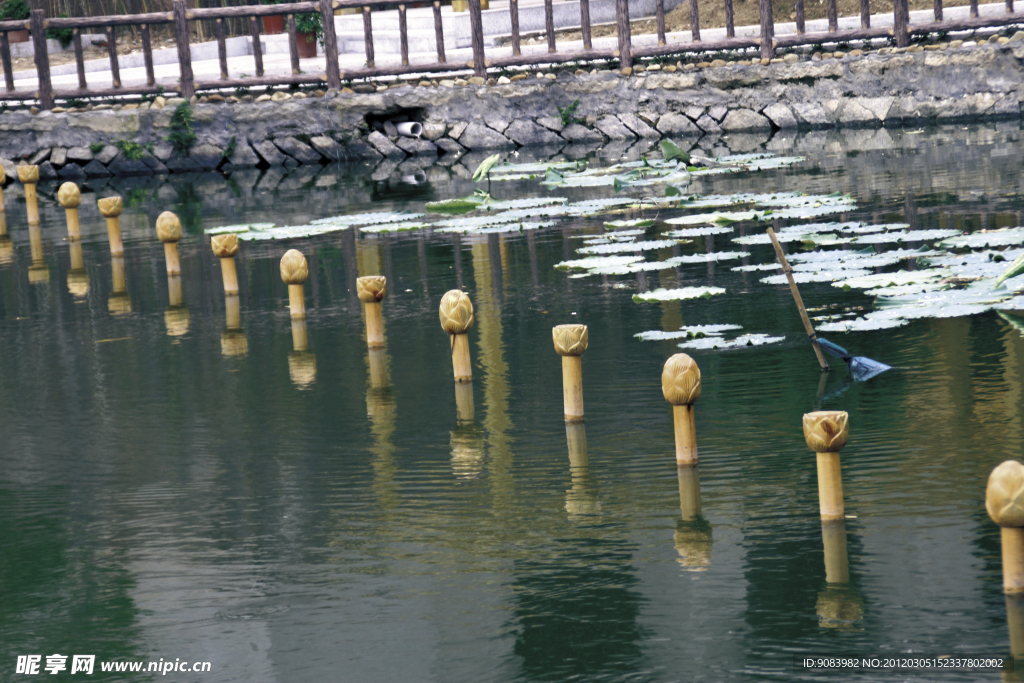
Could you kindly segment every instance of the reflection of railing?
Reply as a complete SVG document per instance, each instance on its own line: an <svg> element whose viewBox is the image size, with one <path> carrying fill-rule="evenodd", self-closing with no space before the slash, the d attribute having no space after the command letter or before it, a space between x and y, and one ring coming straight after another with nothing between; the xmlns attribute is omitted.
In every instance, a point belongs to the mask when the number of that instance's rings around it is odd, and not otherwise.
<svg viewBox="0 0 1024 683"><path fill-rule="evenodd" d="M942 0L934 0L934 22L910 26L907 0L893 0L893 27L870 27L869 0L860 0L861 28L839 30L836 0L827 0L828 32L805 33L804 0L796 0L796 33L776 38L771 0L759 0L760 36L735 37L732 0L725 0L726 39L701 41L697 0L690 0L691 42L667 44L664 0L656 0L657 45L632 47L628 0L616 0L618 49L593 48L589 0L580 0L580 26L583 50L557 52L553 14L553 0L544 0L547 52L521 53L518 0L509 0L512 55L486 58L480 0L469 0L472 61L451 63L446 60L440 0L432 1L437 62L410 64L406 0L379 0L368 5L364 0L322 0L285 4L186 9L185 0L173 0L173 12L77 18L44 18L44 10L33 10L28 21L0 21L0 53L7 92L0 92L0 100L37 99L43 109L52 109L56 99L164 92L156 82L149 27L155 24L172 24L177 46L180 77L176 92L188 99L198 90L222 88L324 83L339 89L343 80L472 69L476 76L486 76L487 69L616 58L624 69L632 66L633 58L656 57L691 52L760 48L761 58L772 58L776 48L892 37L898 47L907 47L910 35L992 28L1024 22L1024 13L1014 14L1014 0L1006 0L1006 15L979 17L978 0L970 0L970 18L943 22ZM338 9L362 10L366 58L365 68L340 70L333 12ZM265 76L258 16L286 15L292 75ZM45 34L47 28L72 28L78 80L78 89L53 90ZM213 21L221 72L219 80L195 81L189 39L189 21ZM320 13L324 29L325 73L303 74L300 69L295 14ZM116 26L136 26L140 29L146 73L146 85L122 87L114 34ZM105 27L113 87L91 90L87 83L80 28ZM401 66L376 66L372 30L372 10L398 7ZM249 19L256 78L228 78L226 20ZM15 91L8 32L28 28L32 36L38 81L36 91Z"/></svg>

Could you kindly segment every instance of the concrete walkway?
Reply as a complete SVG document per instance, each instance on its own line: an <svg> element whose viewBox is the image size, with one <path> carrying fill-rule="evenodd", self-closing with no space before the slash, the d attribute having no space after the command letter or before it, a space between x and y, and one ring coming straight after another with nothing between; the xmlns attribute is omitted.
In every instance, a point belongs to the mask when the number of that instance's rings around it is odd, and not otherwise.
<svg viewBox="0 0 1024 683"><path fill-rule="evenodd" d="M286 35L264 36L263 41L265 75L286 75L292 73ZM228 39L228 71L231 79L256 75L250 37ZM192 45L194 79L198 81L217 80L220 74L216 42ZM162 49L153 52L156 80L170 92L177 86L179 75L176 49ZM431 8L409 10L409 31L429 20L431 40L428 50L413 51L410 41L410 64L429 64L437 61L433 46L433 21ZM141 54L120 56L120 74L123 86L145 84L145 72ZM86 62L87 78L90 87L109 88L112 84L108 60ZM54 89L77 89L76 66L72 63L50 68ZM460 46L454 30L445 40L447 61L465 63L472 60L472 50L467 46ZM375 38L375 59L377 66L396 65L402 63L396 50L383 50L389 43ZM365 68L365 57L360 40L359 51L339 54L341 71ZM15 73L16 90L34 91L38 86L34 70ZM388 31L392 13L397 28L397 12L378 12L373 14L375 34ZM309 74L323 73L326 69L324 56L300 60L301 70ZM980 5L980 14L984 16L1000 16L1006 13L1002 3ZM944 16L947 20L969 17L969 6L945 8ZM932 22L934 17L931 10L911 12L911 25ZM887 27L893 24L892 13L872 15L871 27ZM487 58L511 55L511 47L493 47L493 38L498 34L492 33ZM827 32L827 19L806 21L806 32ZM706 42L725 38L725 29L702 29L702 37ZM592 40L595 48L617 48L617 37L609 36ZM657 35L633 35L633 46L657 44ZM776 24L776 36L796 33L795 22ZM690 32L668 33L668 43L690 42ZM336 27L348 30L350 21L361 20L361 16L336 16ZM558 51L582 50L582 41L560 41ZM859 17L839 18L839 29L860 27ZM736 36L755 36L759 34L759 26L736 27ZM523 54L547 53L546 45L522 45ZM507 19L507 2L500 0L506 7L498 9L496 1L488 13L503 12ZM522 32L535 30L520 23ZM352 50L351 39L344 43ZM339 37L339 51L343 42Z"/></svg>

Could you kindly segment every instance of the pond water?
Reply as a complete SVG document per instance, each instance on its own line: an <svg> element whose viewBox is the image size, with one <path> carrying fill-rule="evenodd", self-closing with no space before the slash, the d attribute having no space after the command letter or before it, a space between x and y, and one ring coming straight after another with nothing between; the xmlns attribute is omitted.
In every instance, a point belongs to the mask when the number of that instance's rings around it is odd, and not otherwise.
<svg viewBox="0 0 1024 683"><path fill-rule="evenodd" d="M731 268L773 262L770 244L737 246L732 237L763 234L764 223L738 222L734 234L704 236L647 254L649 260L742 249L750 256L630 274L574 278L553 264L580 257L581 235L603 235L605 221L658 216L643 240L683 226L660 222L687 212L667 207L574 217L533 231L459 235L432 229L375 234L353 228L306 239L243 242L239 259L241 329L227 330L219 267L203 229L262 220L295 226L322 217L382 210L422 211L426 201L470 195L475 161L416 169L349 167L97 184L82 189L83 270L72 271L63 215L50 187L41 187L42 261L33 263L20 188L7 187L7 227L13 241L0 245L0 596L0 679L11 680L21 655L96 655L96 680L261 681L526 681L1001 680L1003 672L815 672L794 668L794 656L1009 655L998 533L983 507L986 476L1001 461L1022 456L1024 339L1012 316L998 313L916 319L899 328L827 335L855 352L895 367L867 382L853 382L840 360L822 377L786 286L759 283L766 273ZM857 206L827 219L972 232L1021 225L1024 148L1015 124L818 134L750 141L739 136L706 145L708 154L764 149L807 158L787 167L692 178L687 193L763 192L849 193ZM671 412L660 391L661 366L680 340L640 341L638 332L724 322L786 340L752 348L689 351L702 370L703 393L695 408L700 472L676 469ZM847 540L848 582L827 582L813 453L804 444L800 416L815 409L848 411L851 437L842 454L847 520L833 541ZM448 339L437 323L440 296L460 286L474 299L472 419L458 420ZM583 358L586 423L569 430L563 422L561 372L549 329L570 321L589 324L590 346ZM291 246L307 255L308 350L296 351L278 259ZM528 179L490 183L496 199L560 195L570 200L663 194L662 186L548 188ZM380 272L388 277L384 351L368 355L354 278ZM151 226L163 209L182 216L182 307L169 307L163 252ZM112 261L95 198L116 192L125 197L123 263ZM208 674L100 673L99 661L210 661ZM806 306L872 307L873 297L820 282L800 285ZM726 294L694 300L636 303L637 291L702 286L724 287ZM589 150L594 168L643 150Z"/></svg>

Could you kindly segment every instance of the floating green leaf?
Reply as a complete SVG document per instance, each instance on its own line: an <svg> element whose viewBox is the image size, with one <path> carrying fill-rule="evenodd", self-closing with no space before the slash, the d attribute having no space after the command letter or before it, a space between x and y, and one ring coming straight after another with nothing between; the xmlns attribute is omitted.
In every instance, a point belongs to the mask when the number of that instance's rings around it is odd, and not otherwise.
<svg viewBox="0 0 1024 683"><path fill-rule="evenodd" d="M670 139L663 139L661 142L661 148L663 156L666 161L677 159L687 164L690 160L690 156L688 152L680 148L675 142Z"/></svg>
<svg viewBox="0 0 1024 683"><path fill-rule="evenodd" d="M497 164L500 159L500 154L495 154L483 160L474 172L472 178L473 182L478 182L484 179L493 167Z"/></svg>

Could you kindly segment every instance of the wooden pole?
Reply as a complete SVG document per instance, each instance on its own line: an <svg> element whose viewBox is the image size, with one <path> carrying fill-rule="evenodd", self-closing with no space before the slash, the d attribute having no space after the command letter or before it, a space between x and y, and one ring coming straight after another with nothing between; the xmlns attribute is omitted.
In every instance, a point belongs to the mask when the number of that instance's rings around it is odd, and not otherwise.
<svg viewBox="0 0 1024 683"><path fill-rule="evenodd" d="M58 200L62 207L65 208L68 237L70 241L79 241L81 237L78 210L81 201L80 190L76 184L70 181L62 184L58 190Z"/></svg>
<svg viewBox="0 0 1024 683"><path fill-rule="evenodd" d="M556 325L552 330L553 341L556 352L562 357L563 396L564 418L565 422L581 422L584 418L584 410L582 388L582 370L581 357L588 347L588 326L579 324Z"/></svg>
<svg viewBox="0 0 1024 683"><path fill-rule="evenodd" d="M632 54L631 35L628 0L616 0L616 16L618 43L618 55L621 69L632 69Z"/></svg>
<svg viewBox="0 0 1024 683"><path fill-rule="evenodd" d="M356 283L357 295L362 303L365 317L367 346L371 348L383 347L385 343L381 303L387 292L386 278L381 275L358 277Z"/></svg>
<svg viewBox="0 0 1024 683"><path fill-rule="evenodd" d="M696 363L688 354L678 353L669 358L664 365L662 376L663 397L673 406L677 466L695 466L698 462L698 456L693 405L701 394L701 373Z"/></svg>
<svg viewBox="0 0 1024 683"><path fill-rule="evenodd" d="M771 59L774 55L774 25L772 0L759 0L760 32L760 53L762 59Z"/></svg>
<svg viewBox="0 0 1024 683"><path fill-rule="evenodd" d="M123 206L121 197L116 196L98 199L98 207L101 214L106 218L109 244L112 256L123 256L124 252L119 221Z"/></svg>
<svg viewBox="0 0 1024 683"><path fill-rule="evenodd" d="M823 546L826 574L826 581L830 584L844 584L849 583L849 574L846 529L844 520L826 520L822 519L822 528Z"/></svg>
<svg viewBox="0 0 1024 683"><path fill-rule="evenodd" d="M195 94L193 69L192 68L187 15L185 0L173 0L173 10L175 38L179 63L180 78L179 91L182 97L188 100Z"/></svg>
<svg viewBox="0 0 1024 683"><path fill-rule="evenodd" d="M164 245L167 276L180 276L181 272L177 243L181 237L181 223L177 215L169 211L165 211L159 215L156 221L156 232L158 238Z"/></svg>
<svg viewBox="0 0 1024 683"><path fill-rule="evenodd" d="M327 84L329 88L340 89L341 85L339 56L333 6L331 0L320 0L320 7L324 36L324 49L326 65Z"/></svg>
<svg viewBox="0 0 1024 683"><path fill-rule="evenodd" d="M211 247L214 254L220 261L224 290L226 295L237 295L239 291L236 267L234 257L239 252L239 242L236 234L223 234L211 236Z"/></svg>
<svg viewBox="0 0 1024 683"><path fill-rule="evenodd" d="M472 51L473 51L473 63L474 75L478 77L486 77L486 64L484 48L484 30L482 24L482 15L481 0L469 0L469 5Z"/></svg>
<svg viewBox="0 0 1024 683"><path fill-rule="evenodd" d="M308 267L306 259L302 253L294 249L290 249L285 253L280 262L280 269L283 282L289 286L289 298L290 314L293 321L297 319L305 319L306 315L303 284L308 276Z"/></svg>
<svg viewBox="0 0 1024 683"><path fill-rule="evenodd" d="M817 340L816 335L803 303L790 267L773 229L769 227L767 232L771 239L778 259L788 280L790 289L806 331L811 342L816 356L823 371L828 371L829 367Z"/></svg>
<svg viewBox="0 0 1024 683"><path fill-rule="evenodd" d="M54 106L53 91L51 81L47 43L45 32L45 11L41 9L32 9L30 19L30 30L33 42L35 63L38 80L38 97L41 110L51 110Z"/></svg>
<svg viewBox="0 0 1024 683"><path fill-rule="evenodd" d="M819 411L803 415L803 429L806 443L817 455L817 467L820 515L823 520L845 520L844 503L839 452L847 441L849 432L848 413L839 411Z"/></svg>
<svg viewBox="0 0 1024 683"><path fill-rule="evenodd" d="M894 24L893 31L897 47L907 47L909 43L909 37L908 33L909 23L909 13L907 0L894 0Z"/></svg>
<svg viewBox="0 0 1024 683"><path fill-rule="evenodd" d="M17 167L19 181L23 183L25 193L27 220L30 223L38 223L40 219L38 207L37 192L36 184L39 178L39 170L38 166L32 165L21 165Z"/></svg>
<svg viewBox="0 0 1024 683"><path fill-rule="evenodd" d="M991 519L1001 527L1003 575L1004 592L1010 594L1024 594L1024 465L1014 459L1002 463L993 470L989 477L986 492L986 508Z"/></svg>
<svg viewBox="0 0 1024 683"><path fill-rule="evenodd" d="M442 329L450 335L450 342L454 376L456 383L472 382L472 372L468 339L468 332L474 323L473 307L469 296L460 290L451 290L442 297L439 310L439 315Z"/></svg>

